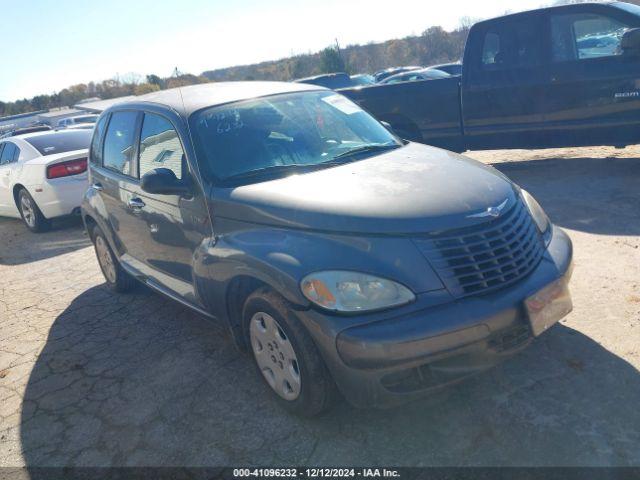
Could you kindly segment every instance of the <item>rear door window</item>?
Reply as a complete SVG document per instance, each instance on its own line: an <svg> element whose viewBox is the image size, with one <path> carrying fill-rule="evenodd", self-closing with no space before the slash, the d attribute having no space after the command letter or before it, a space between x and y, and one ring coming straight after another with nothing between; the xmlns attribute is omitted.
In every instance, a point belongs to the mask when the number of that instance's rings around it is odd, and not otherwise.
<svg viewBox="0 0 640 480"><path fill-rule="evenodd" d="M16 146L11 142L6 142L2 151L0 154L0 165L5 165L14 162L17 158L16 153L20 154Z"/></svg>
<svg viewBox="0 0 640 480"><path fill-rule="evenodd" d="M149 113L145 113L140 137L139 160L139 173L140 177L151 170L158 168L166 168L172 170L178 179L182 179L183 156L184 152L177 132L171 123L166 119L159 115Z"/></svg>
<svg viewBox="0 0 640 480"><path fill-rule="evenodd" d="M132 167L132 162L134 155L135 134L138 116L138 112L134 111L119 111L112 114L107 129L104 142L103 153L103 166L122 174L131 176L133 174Z"/></svg>

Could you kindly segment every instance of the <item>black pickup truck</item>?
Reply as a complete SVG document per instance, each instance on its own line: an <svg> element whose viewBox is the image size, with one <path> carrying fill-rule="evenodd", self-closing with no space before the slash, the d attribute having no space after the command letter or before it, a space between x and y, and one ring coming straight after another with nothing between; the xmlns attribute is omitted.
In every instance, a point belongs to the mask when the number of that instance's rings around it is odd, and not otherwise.
<svg viewBox="0 0 640 480"><path fill-rule="evenodd" d="M576 4L546 8L505 16L475 24L470 31L464 53L463 76L339 90L381 120L388 122L401 137L457 151L472 149L530 148L594 145L612 145L620 147L640 142L640 8L626 2Z"/></svg>

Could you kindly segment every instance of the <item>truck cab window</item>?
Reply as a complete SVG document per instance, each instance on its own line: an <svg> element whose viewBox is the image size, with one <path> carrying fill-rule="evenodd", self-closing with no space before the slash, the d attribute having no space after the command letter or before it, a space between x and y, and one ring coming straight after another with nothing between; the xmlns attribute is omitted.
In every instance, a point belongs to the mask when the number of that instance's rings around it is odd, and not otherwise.
<svg viewBox="0 0 640 480"><path fill-rule="evenodd" d="M482 61L483 65L496 65L496 57L500 51L500 38L497 33L489 32L485 37L483 46L482 57Z"/></svg>
<svg viewBox="0 0 640 480"><path fill-rule="evenodd" d="M555 15L551 17L552 55L553 62L560 62L582 60L621 55L620 45L622 37L629 27L618 20L598 14L581 13L575 14Z"/></svg>
<svg viewBox="0 0 640 480"><path fill-rule="evenodd" d="M542 49L540 39L542 29L540 19L532 18L496 26L485 34L481 59L483 70L494 70L515 68L532 67L540 65L542 60Z"/></svg>

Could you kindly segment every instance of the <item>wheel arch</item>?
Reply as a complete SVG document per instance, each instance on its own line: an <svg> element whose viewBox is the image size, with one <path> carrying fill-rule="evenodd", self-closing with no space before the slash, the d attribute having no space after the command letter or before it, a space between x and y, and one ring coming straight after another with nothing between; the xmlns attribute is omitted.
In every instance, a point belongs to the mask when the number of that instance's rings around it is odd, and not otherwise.
<svg viewBox="0 0 640 480"><path fill-rule="evenodd" d="M303 297L297 298L290 290L291 286L285 286L277 279L276 275L271 275L256 271L246 271L237 274L228 281L225 288L223 300L224 306L224 317L230 330L237 347L242 351L246 351L246 333L244 330L242 314L244 305L247 299L252 293L261 288L267 288L272 290L279 295L290 308L294 309L303 309L308 308L308 302L303 302Z"/></svg>
<svg viewBox="0 0 640 480"><path fill-rule="evenodd" d="M18 208L19 194L20 190L25 189L28 193L28 188L22 184L20 183L16 183L12 188L12 192L16 208Z"/></svg>
<svg viewBox="0 0 640 480"><path fill-rule="evenodd" d="M272 288L272 286L255 276L244 274L234 277L227 286L225 294L225 301L226 317L228 325L237 348L242 351L246 351L248 347L246 339L246 333L244 329L242 316L244 304L249 296L258 289L265 287Z"/></svg>
<svg viewBox="0 0 640 480"><path fill-rule="evenodd" d="M93 217L92 215L83 212L82 217L83 222L85 227L85 230L90 239L93 240L93 232L94 228L98 225L96 221Z"/></svg>

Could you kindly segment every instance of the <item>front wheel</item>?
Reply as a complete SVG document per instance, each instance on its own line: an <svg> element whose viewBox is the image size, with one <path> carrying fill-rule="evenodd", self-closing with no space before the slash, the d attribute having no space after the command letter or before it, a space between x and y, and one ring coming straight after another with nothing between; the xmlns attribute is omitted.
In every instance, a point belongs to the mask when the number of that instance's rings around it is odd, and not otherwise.
<svg viewBox="0 0 640 480"><path fill-rule="evenodd" d="M318 415L330 407L336 395L336 387L312 339L291 311L285 299L268 288L261 288L248 297L243 310L243 318L250 346L258 371L278 402L287 410L297 415L309 417Z"/></svg>
<svg viewBox="0 0 640 480"><path fill-rule="evenodd" d="M18 194L18 208L21 216L27 228L34 233L39 233L47 231L50 228L51 224L50 220L46 219L40 210L35 201L26 189L22 188Z"/></svg>

